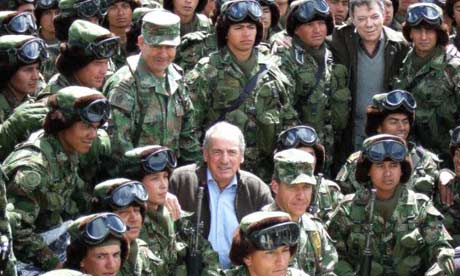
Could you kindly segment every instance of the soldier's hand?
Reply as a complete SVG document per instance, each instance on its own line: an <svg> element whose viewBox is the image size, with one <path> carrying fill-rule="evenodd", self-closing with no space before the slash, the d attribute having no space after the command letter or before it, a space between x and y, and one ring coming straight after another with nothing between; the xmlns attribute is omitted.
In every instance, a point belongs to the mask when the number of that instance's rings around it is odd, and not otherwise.
<svg viewBox="0 0 460 276"><path fill-rule="evenodd" d="M455 178L455 177L450 170L441 170L440 173L438 187L439 192L441 201L444 205L450 206L453 205L454 201L454 194L450 188L450 184Z"/></svg>
<svg viewBox="0 0 460 276"><path fill-rule="evenodd" d="M177 198L175 195L168 192L166 196L166 198L165 205L171 215L172 219L175 221L180 218L181 212L181 207Z"/></svg>
<svg viewBox="0 0 460 276"><path fill-rule="evenodd" d="M42 127L43 122L49 110L45 103L41 102L35 103L25 103L16 108L13 113L8 120L13 121L17 127L21 127L26 128L33 131Z"/></svg>

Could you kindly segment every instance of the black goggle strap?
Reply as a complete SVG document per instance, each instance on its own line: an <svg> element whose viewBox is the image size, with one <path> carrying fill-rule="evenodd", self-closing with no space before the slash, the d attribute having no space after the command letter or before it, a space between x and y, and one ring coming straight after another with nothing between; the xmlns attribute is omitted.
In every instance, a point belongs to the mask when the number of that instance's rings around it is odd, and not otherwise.
<svg viewBox="0 0 460 276"><path fill-rule="evenodd" d="M287 222L279 224L264 229L252 232L249 236L249 239L255 244L257 249L264 250L272 250L282 245L293 246L297 244L299 240L300 234L300 229L298 224L293 222Z"/></svg>
<svg viewBox="0 0 460 276"><path fill-rule="evenodd" d="M0 55L2 58L2 60L8 60L9 64L17 64L19 60L27 64L31 64L36 62L41 59L44 60L48 58L48 53L45 45L43 41L39 38L35 38L25 42L25 43L18 48L11 48L3 50L0 50ZM38 47L40 52L36 58L29 59L25 53L25 50L33 43L38 43Z"/></svg>
<svg viewBox="0 0 460 276"><path fill-rule="evenodd" d="M407 149L405 145L397 141L391 140L382 140L369 145L365 151L366 155L369 159L369 160L379 162L384 161L387 157L394 161L403 161L407 154Z"/></svg>
<svg viewBox="0 0 460 276"><path fill-rule="evenodd" d="M126 226L122 220L119 216L113 213L106 213L97 217L88 223L85 227L84 232L82 235L84 237L85 241L91 244L97 244L104 241L105 239L110 233L116 237L123 237L123 235L127 230Z"/></svg>
<svg viewBox="0 0 460 276"><path fill-rule="evenodd" d="M451 137L450 144L454 146L460 145L460 126L450 131Z"/></svg>
<svg viewBox="0 0 460 276"><path fill-rule="evenodd" d="M110 105L107 99L103 98L104 99L99 99L92 102L86 106L78 110L81 119L86 122L91 123L101 123L105 122L109 118L110 112Z"/></svg>
<svg viewBox="0 0 460 276"><path fill-rule="evenodd" d="M174 152L168 148L163 149L150 154L146 158L141 159L142 165L145 170L149 172L154 173L162 171L167 167L174 169L177 165L177 158Z"/></svg>
<svg viewBox="0 0 460 276"><path fill-rule="evenodd" d="M142 205L148 200L148 195L143 184L138 181L130 181L118 187L112 191L109 197L110 199L110 203L116 207L123 208L129 206L134 202L136 202Z"/></svg>

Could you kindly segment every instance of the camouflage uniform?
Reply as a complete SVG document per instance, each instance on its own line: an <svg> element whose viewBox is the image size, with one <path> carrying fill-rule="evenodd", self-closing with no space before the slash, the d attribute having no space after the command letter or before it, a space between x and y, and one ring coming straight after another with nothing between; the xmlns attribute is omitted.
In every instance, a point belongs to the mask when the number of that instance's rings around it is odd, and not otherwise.
<svg viewBox="0 0 460 276"><path fill-rule="evenodd" d="M407 184L407 188L416 192L426 194L429 198L433 197L435 190L435 183L437 183L439 175L439 165L440 161L436 155L420 146L417 146L413 143L409 143L409 155L413 163L414 170L411 178ZM354 193L364 188L356 179L355 176L356 167L361 151L359 151L352 154L347 160L337 175L336 180L339 184L344 194Z"/></svg>
<svg viewBox="0 0 460 276"><path fill-rule="evenodd" d="M246 266L242 265L235 268L223 271L222 270L220 275L231 276L250 276L250 274ZM303 272L303 271L288 267L290 268L287 269L286 276L307 276L309 275Z"/></svg>
<svg viewBox="0 0 460 276"><path fill-rule="evenodd" d="M175 64L176 63L183 68L184 72L189 73L187 72L191 71L201 58L206 57L211 53L217 50L217 45L215 32L212 31L208 32L198 31L196 32L188 33L182 37L181 42L178 48L175 60Z"/></svg>
<svg viewBox="0 0 460 276"><path fill-rule="evenodd" d="M198 13L195 13L195 15L190 23L186 24L181 23L181 28L180 33L181 37L190 33L197 32L204 32L208 33L212 32L213 27L211 21L206 15Z"/></svg>
<svg viewBox="0 0 460 276"><path fill-rule="evenodd" d="M314 215L321 220L326 227L334 211L338 207L339 203L343 198L343 193L342 195L341 189L337 183L328 179L322 178L319 186L315 184L314 191L315 195L313 200L317 202L318 212ZM314 176L318 180L318 176ZM315 198L318 196L318 199Z"/></svg>
<svg viewBox="0 0 460 276"><path fill-rule="evenodd" d="M428 149L432 151L440 154L441 159L447 159L448 153L445 146L449 143L449 135L448 131L456 126L459 121L460 91L460 58L447 54L442 47L438 46L432 51L433 57L417 70L414 64L416 57L415 50L410 51L405 59L400 73L395 82L394 87L407 90L412 93L418 104L414 129L415 139Z"/></svg>
<svg viewBox="0 0 460 276"><path fill-rule="evenodd" d="M139 276L162 275L160 268L163 262L162 260L153 254L146 242L140 239L136 239L135 241L131 242L129 249L129 255L127 260L123 266L117 274L119 276Z"/></svg>
<svg viewBox="0 0 460 276"><path fill-rule="evenodd" d="M57 73L56 64L55 66L56 62L58 56L60 52L59 47L59 42L57 41L54 43L47 42L47 51L49 55L49 57L46 61L41 64L40 70L46 82L48 82L51 78L51 77Z"/></svg>
<svg viewBox="0 0 460 276"><path fill-rule="evenodd" d="M10 250L9 254L4 256L5 260L0 260L0 262L7 262L5 267L5 271L0 271L4 273L3 275L10 276L15 276L17 275L15 266L16 262L13 251L12 246L12 233L10 223L10 214L13 210L13 205L7 205L6 181L6 179L2 169L0 167L0 230L0 239L2 247L0 251L2 256L7 248L3 248L5 242L9 242Z"/></svg>

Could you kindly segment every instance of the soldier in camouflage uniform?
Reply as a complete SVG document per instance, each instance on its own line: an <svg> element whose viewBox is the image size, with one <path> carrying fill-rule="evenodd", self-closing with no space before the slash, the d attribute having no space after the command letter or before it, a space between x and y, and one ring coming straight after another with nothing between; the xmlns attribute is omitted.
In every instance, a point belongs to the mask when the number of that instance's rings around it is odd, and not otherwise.
<svg viewBox="0 0 460 276"><path fill-rule="evenodd" d="M191 1L179 0L163 0L163 8L170 11L170 12L174 13L180 17L180 35L181 37L189 33L200 31L207 32L211 32L212 27L212 23L210 19L205 15L201 13L203 10L208 0L195 0Z"/></svg>
<svg viewBox="0 0 460 276"><path fill-rule="evenodd" d="M216 25L216 33L219 50L208 57L201 59L195 68L186 75L186 79L196 110L197 116L196 125L200 127L202 131L217 122L225 120L239 127L244 133L247 146L245 154L245 168L253 172L264 180L268 182L271 174L273 161L272 154L275 147L276 136L284 127L297 124L297 115L290 102L291 86L287 77L278 69L279 59L273 56L261 52L256 46L261 40L263 28L260 19L262 12L260 5L254 0L237 0L224 3Z"/></svg>
<svg viewBox="0 0 460 276"><path fill-rule="evenodd" d="M331 215L343 197L341 190L338 184L328 179L322 175L326 157L326 152L323 145L322 145L314 128L307 126L297 126L283 131L278 137L277 147L276 152L292 148L296 148L309 153L314 157L314 161L312 165L314 174L316 181L311 202L308 211L311 214L321 219L324 224L327 225Z"/></svg>
<svg viewBox="0 0 460 276"><path fill-rule="evenodd" d="M150 249L164 260L170 275L187 275L187 271L185 265L192 265L188 260L185 255L191 252L191 242L192 236L190 230L194 227L191 223L188 212L181 211L180 218L175 221L165 205L169 183L169 178L177 163L176 155L168 148L155 145L136 148L125 153L127 163L123 170L124 174L132 178L143 182L149 195L147 213L140 237L148 243ZM209 242L200 235L199 247L203 263L197 264L202 268L201 275L214 275L218 272L219 266L218 254L213 250Z"/></svg>
<svg viewBox="0 0 460 276"><path fill-rule="evenodd" d="M193 105L182 81L182 70L172 62L176 51L175 47L179 44L179 17L165 10L156 10L146 14L143 18L142 29L142 34L139 39L140 43L141 54L128 58L128 64L122 68L108 80L104 88L112 107L112 114L110 126L113 154L119 161L127 151L138 146L153 144L159 144L167 146L177 152L181 162L189 162L200 159L200 150L198 141L195 136L194 129Z"/></svg>
<svg viewBox="0 0 460 276"><path fill-rule="evenodd" d="M449 130L455 127L459 122L460 90L460 58L446 52L445 47L448 43L447 25L443 23L442 10L434 4L426 3L410 5L403 28L403 34L408 41L413 42L414 48L407 54L399 75L395 81L394 87L411 91L418 104L414 129L415 140L428 149L439 154L440 158L449 163L450 158L446 146L449 142ZM423 15L427 12L431 13L429 18Z"/></svg>
<svg viewBox="0 0 460 276"><path fill-rule="evenodd" d="M105 181L95 186L93 194L93 210L97 212L109 211L119 215L129 230L126 231L125 236L129 243L129 254L127 260L117 275L122 276L134 276L167 275L167 269L164 261L150 250L148 244L143 240L138 238L144 223L146 215L148 195L142 183L138 181L134 181L124 178L117 178Z"/></svg>
<svg viewBox="0 0 460 276"><path fill-rule="evenodd" d="M31 130L33 131L41 127L44 118L48 110L43 103L32 103L32 95L37 92L39 86L40 64L45 60L47 55L44 42L40 39L32 36L24 35L5 35L0 37L0 77L0 160L3 160L14 148L17 143L26 139Z"/></svg>
<svg viewBox="0 0 460 276"><path fill-rule="evenodd" d="M12 235L11 228L9 220L9 212L11 212L13 207L12 205L7 206L6 187L6 179L3 171L0 167L0 257L0 274L8 276L17 276L16 267L16 262L12 248Z"/></svg>
<svg viewBox="0 0 460 276"><path fill-rule="evenodd" d="M327 47L325 41L326 35L331 35L333 28L333 20L327 4L324 0L299 0L292 3L287 19L287 34L292 37L292 47L284 47L280 46L271 50L277 55L281 57L281 69L295 86L292 102L298 113L300 121L313 127L319 134L321 140L329 156L334 156L334 146L342 134L342 130L346 127L350 111L351 95L347 85L347 68L340 64L335 64L331 52ZM333 161L330 159L326 161L326 171L328 171Z"/></svg>
<svg viewBox="0 0 460 276"><path fill-rule="evenodd" d="M370 136L378 134L389 134L398 136L406 141L409 151L409 155L414 169L412 173L410 181L406 184L406 187L416 192L425 194L431 199L435 192L435 185L438 181L440 161L436 155L408 139L411 132L416 116L415 108L417 103L413 97L409 92L401 90L395 90L388 93L383 93L373 96L372 103L367 109L367 119L365 129L367 135ZM355 179L355 174L356 168L361 151L357 151L350 156L337 175L336 179L345 194L353 193L360 189L365 188Z"/></svg>
<svg viewBox="0 0 460 276"><path fill-rule="evenodd" d="M296 255L291 262L290 266L300 269L311 275L335 275L333 271L338 259L337 253L329 237L320 220L306 212L310 204L312 197L312 191L317 182L313 174L313 167L314 159L312 155L304 151L295 148L281 151L275 154L274 159L275 166L271 186L272 190L275 195L275 202L264 207L263 211L286 211L291 217L293 222L297 222L300 227L300 240Z"/></svg>
<svg viewBox="0 0 460 276"><path fill-rule="evenodd" d="M126 226L120 217L113 213L98 213L79 218L70 224L67 231L70 236L70 243L67 248L67 260L63 267L76 270L95 276L116 275L127 259L129 250L128 241L124 235L126 232ZM61 275L56 272L56 276ZM71 274L75 276L81 274ZM70 274L61 274L65 276Z"/></svg>
<svg viewBox="0 0 460 276"><path fill-rule="evenodd" d="M454 251L448 242L452 239L442 223L442 216L427 196L408 189L406 185L411 176L412 166L407 154L408 150L405 142L401 137L385 134L381 134L366 139L363 144L363 151L360 155L355 174L356 179L366 188L359 190L354 194L346 195L333 218L329 227L329 232L336 243L340 260L336 267L336 275L453 275L453 259ZM365 252L369 252L371 260L370 274L366 274L365 262L368 258Z"/></svg>
<svg viewBox="0 0 460 276"><path fill-rule="evenodd" d="M293 258L299 245L299 239L301 235L299 227L295 222L290 222L291 218L287 213L281 212L254 212L244 217L235 232L230 253L230 257L236 268L230 269L221 273L221 275L234 276L269 275L291 276L298 275L307 275L303 271L288 267L290 259Z"/></svg>
<svg viewBox="0 0 460 276"><path fill-rule="evenodd" d="M73 86L62 89L48 99L48 103L51 109L46 116L44 126L44 131L33 133L27 141L17 146L2 164L4 171L8 178L7 187L8 201L14 204L17 221L11 222L13 226L14 249L18 259L24 262L31 262L45 271L55 268L60 261L57 256L48 246L39 234L61 224L64 220L74 218L79 214L88 210L89 190L77 173L79 155L89 151L92 142L96 137L97 130L108 118L109 106L103 95L95 90L83 87Z"/></svg>

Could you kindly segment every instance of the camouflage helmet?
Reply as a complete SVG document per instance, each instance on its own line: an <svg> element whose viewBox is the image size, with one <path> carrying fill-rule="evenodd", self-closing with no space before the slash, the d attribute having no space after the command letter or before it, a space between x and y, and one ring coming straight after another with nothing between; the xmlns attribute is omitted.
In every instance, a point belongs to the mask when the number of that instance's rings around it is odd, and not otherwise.
<svg viewBox="0 0 460 276"><path fill-rule="evenodd" d="M66 17L74 16L85 19L86 18L96 17L100 18L106 13L107 9L106 4L106 0L59 0L58 9L59 7L59 13Z"/></svg>
<svg viewBox="0 0 460 276"><path fill-rule="evenodd" d="M161 3L157 2L159 1L151 0L140 0L141 7L152 8L150 9L158 8L162 8Z"/></svg>
<svg viewBox="0 0 460 276"><path fill-rule="evenodd" d="M149 12L143 16L142 21L142 35L146 44L151 45L161 45L178 46L180 43L180 17L168 11L159 9L156 9L150 12Z"/></svg>
<svg viewBox="0 0 460 276"><path fill-rule="evenodd" d="M42 62L48 58L48 55L44 41L41 39L33 36L27 35L4 35L0 37L0 68L3 70L7 70L12 68L16 69L21 66L38 62Z"/></svg>
<svg viewBox="0 0 460 276"><path fill-rule="evenodd" d="M398 113L406 114L412 127L415 119L415 110L416 106L415 99L412 94L407 91L403 90L394 90L387 93L383 93L377 94L372 97L372 104L367 107L367 119L365 127L365 131L368 136L376 135L378 127L379 127L388 115ZM415 103L414 108L409 107L408 105L402 102L395 106L390 106L385 102L389 101L387 97L392 93L403 93L412 99Z"/></svg>
<svg viewBox="0 0 460 276"><path fill-rule="evenodd" d="M0 11L0 36L9 34L28 35L36 35L37 31L37 26L35 18L32 13L26 11L22 12L14 11Z"/></svg>
<svg viewBox="0 0 460 276"><path fill-rule="evenodd" d="M50 271L40 275L44 276L91 276L88 274L86 274L79 271L68 269L59 269L51 271Z"/></svg>
<svg viewBox="0 0 460 276"><path fill-rule="evenodd" d="M363 148L358 159L356 167L355 176L356 180L361 183L366 183L370 181L369 172L372 162L369 158L367 151L370 147L378 142L385 141L393 141L403 145L405 149L406 154L402 161L400 161L402 174L400 179L400 183L406 183L410 178L412 174L412 163L410 157L407 153L408 151L406 142L401 138L397 136L386 134L378 134L370 137L364 140L363 144ZM389 157L385 157L384 161L390 158Z"/></svg>
<svg viewBox="0 0 460 276"><path fill-rule="evenodd" d="M449 145L449 150L452 157L454 157L456 149L460 147L460 126L458 126L451 130L450 133L451 137Z"/></svg>
<svg viewBox="0 0 460 276"><path fill-rule="evenodd" d="M316 185L316 180L313 174L313 169L314 157L310 154L304 151L297 149L288 149L279 152L275 154L274 159L274 171L273 178L276 180L289 185L301 184L305 184Z"/></svg>
<svg viewBox="0 0 460 276"><path fill-rule="evenodd" d="M286 30L289 36L293 37L298 26L314 21L319 20L323 20L326 22L327 30L327 35L332 34L334 28L334 24L333 17L325 0L297 0L295 1L291 2L286 21ZM316 8L313 8L314 13L305 18L300 19L300 14L303 14L298 11L304 6L309 6L312 5Z"/></svg>
<svg viewBox="0 0 460 276"><path fill-rule="evenodd" d="M152 173L164 171L168 171L170 175L177 164L177 160L175 155L173 151L169 148L158 145L147 145L130 150L125 152L123 161L123 168L122 170L126 175L132 177L130 178L141 180L143 176ZM160 160L166 162L163 168L160 167L158 171L155 169L149 169L149 155L161 152L166 152L173 156L164 156L172 160ZM154 163L159 163L157 159Z"/></svg>

